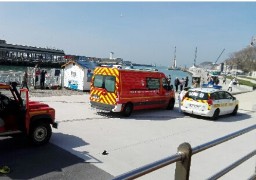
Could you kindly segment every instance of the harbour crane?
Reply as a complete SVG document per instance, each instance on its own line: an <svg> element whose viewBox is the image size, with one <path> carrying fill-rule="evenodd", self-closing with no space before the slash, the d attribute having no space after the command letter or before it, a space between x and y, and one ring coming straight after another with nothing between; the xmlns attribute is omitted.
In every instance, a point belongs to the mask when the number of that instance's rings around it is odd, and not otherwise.
<svg viewBox="0 0 256 180"><path fill-rule="evenodd" d="M215 62L212 64L211 70L213 70L216 64L225 50L225 47L219 55Z"/></svg>

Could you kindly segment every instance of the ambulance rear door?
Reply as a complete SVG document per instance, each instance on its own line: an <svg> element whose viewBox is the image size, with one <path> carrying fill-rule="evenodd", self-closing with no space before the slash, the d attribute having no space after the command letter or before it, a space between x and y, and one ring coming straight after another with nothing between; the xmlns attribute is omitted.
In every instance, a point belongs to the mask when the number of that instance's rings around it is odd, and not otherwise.
<svg viewBox="0 0 256 180"><path fill-rule="evenodd" d="M114 68L98 68L96 69L95 69L93 78L92 82L92 86L90 94L91 94L90 100L96 102L103 104L112 105L112 106L116 105L117 91L117 86L119 79L119 74L118 69Z"/></svg>

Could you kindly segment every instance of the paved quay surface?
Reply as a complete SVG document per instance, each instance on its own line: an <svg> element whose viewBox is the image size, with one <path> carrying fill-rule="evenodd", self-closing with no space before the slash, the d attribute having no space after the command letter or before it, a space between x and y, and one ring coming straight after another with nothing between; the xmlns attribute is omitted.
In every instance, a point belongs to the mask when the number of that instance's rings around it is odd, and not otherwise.
<svg viewBox="0 0 256 180"><path fill-rule="evenodd" d="M223 116L217 121L211 121L207 119L198 117L186 116L178 112L178 102L176 101L174 110L170 111L161 109L133 112L131 117L125 118L118 114L98 112L90 107L89 98L89 93L64 90L66 94L62 96L61 91L51 92L48 90L31 90L31 100L39 101L47 103L56 109L56 119L59 123L59 129L53 129L53 134L49 144L58 150L60 155L67 153L78 158L67 164L69 160L67 156L63 156L67 161L61 160L55 157L56 161L62 162L63 166L59 166L55 168L44 170L40 173L34 173L29 177L33 179L68 179L79 175L76 179L82 179L89 176L89 179L108 179L134 169L177 153L177 147L184 142L188 142L194 147L242 129L255 124L256 112L256 102L251 98L256 96L256 91L246 92L246 89L234 88L232 92L240 102L239 112L237 116ZM212 175L255 149L256 145L256 130L200 153L192 156L190 179L195 180L206 179ZM226 180L235 179L246 179L252 175L255 171L256 161L256 157L252 157L251 159L221 178ZM175 164L173 164L144 176L138 179L152 180L159 179L159 180L174 179ZM5 178L18 179L25 176L13 176L11 174ZM72 170L66 170L66 167L74 166L79 167ZM80 166L84 162L95 167ZM101 155L104 150L108 151L108 155ZM21 167L17 167L20 172ZM100 173L104 175L96 176Z"/></svg>

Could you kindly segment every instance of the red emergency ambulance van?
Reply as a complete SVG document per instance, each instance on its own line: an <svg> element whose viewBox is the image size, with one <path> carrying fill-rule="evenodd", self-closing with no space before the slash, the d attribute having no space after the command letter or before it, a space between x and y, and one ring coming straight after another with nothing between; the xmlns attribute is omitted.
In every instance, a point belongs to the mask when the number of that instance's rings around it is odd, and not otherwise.
<svg viewBox="0 0 256 180"><path fill-rule="evenodd" d="M156 71L139 70L131 69L122 69L107 67L99 67L94 70L94 72L91 83L90 94L90 102L92 107L101 110L112 112L122 112L124 116L130 116L133 110L149 109L156 108L160 108L173 109L175 102L175 93L172 86L169 85L168 80L164 73Z"/></svg>

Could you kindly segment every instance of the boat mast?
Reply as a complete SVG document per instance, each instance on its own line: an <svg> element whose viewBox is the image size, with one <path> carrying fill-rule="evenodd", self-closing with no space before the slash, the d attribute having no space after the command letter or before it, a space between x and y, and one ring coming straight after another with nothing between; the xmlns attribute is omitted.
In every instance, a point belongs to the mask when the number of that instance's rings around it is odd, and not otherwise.
<svg viewBox="0 0 256 180"><path fill-rule="evenodd" d="M195 66L196 66L196 62L197 54L197 48L196 46L195 52L194 65Z"/></svg>

